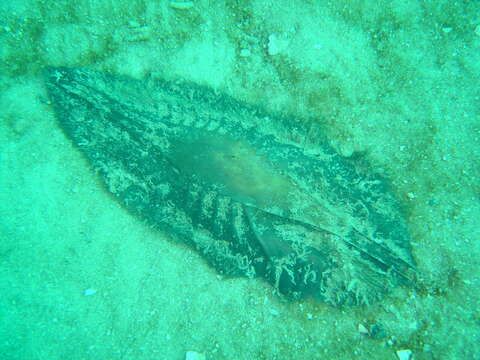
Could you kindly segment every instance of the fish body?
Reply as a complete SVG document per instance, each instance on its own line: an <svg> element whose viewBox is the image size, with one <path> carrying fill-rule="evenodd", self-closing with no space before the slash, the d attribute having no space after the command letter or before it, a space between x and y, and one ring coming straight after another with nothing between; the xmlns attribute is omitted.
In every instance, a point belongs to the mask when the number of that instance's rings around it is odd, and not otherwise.
<svg viewBox="0 0 480 360"><path fill-rule="evenodd" d="M305 123L292 118L273 115L202 86L190 83L158 80L141 81L83 68L48 68L46 72L46 86L58 120L65 133L86 157L102 178L107 188L124 207L153 226L168 231L201 253L208 262L225 276L263 277L281 294L293 299L311 296L334 305L349 304L367 304L379 299L395 285L412 283L414 268L408 231L397 201L384 180L353 161L340 156L323 140L317 140L314 146L305 146L305 139L310 135Z"/></svg>

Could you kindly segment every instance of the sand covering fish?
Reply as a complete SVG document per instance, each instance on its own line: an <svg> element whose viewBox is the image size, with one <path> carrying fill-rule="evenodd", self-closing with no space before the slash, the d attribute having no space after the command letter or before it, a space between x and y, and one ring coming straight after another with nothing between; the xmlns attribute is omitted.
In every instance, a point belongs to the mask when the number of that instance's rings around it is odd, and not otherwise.
<svg viewBox="0 0 480 360"><path fill-rule="evenodd" d="M361 162L340 156L310 123L286 116L274 115L203 86L184 81L138 80L84 68L66 68L58 67L45 70L46 87L60 126L101 177L107 188L126 209L152 226L167 231L199 252L220 273L226 276L264 277L277 292L290 299L313 297L334 305L371 303L381 298L394 286L412 283L415 270L407 227L398 203L385 180Z"/></svg>

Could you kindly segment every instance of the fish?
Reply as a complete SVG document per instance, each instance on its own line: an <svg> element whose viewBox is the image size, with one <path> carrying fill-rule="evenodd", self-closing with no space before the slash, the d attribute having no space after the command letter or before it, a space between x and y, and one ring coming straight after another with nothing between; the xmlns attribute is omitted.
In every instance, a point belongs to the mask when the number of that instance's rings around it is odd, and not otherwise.
<svg viewBox="0 0 480 360"><path fill-rule="evenodd" d="M274 114L208 87L184 80L138 79L82 67L47 67L44 72L46 90L57 121L65 134L89 162L108 190L121 205L140 220L198 251L210 266L225 277L264 278L281 298L294 301L311 298L335 306L371 304L382 299L396 287L414 285L416 271L406 219L401 206L389 182L364 161L340 155L330 144L314 121L307 121L290 115Z"/></svg>

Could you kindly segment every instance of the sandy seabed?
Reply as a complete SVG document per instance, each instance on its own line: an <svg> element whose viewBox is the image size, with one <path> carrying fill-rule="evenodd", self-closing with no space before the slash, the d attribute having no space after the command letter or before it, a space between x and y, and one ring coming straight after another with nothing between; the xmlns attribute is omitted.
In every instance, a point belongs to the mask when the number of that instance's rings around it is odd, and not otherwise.
<svg viewBox="0 0 480 360"><path fill-rule="evenodd" d="M0 225L0 351L3 359L183 359L189 350L204 354L207 359L394 359L410 350L416 359L475 359L480 357L479 263L480 173L480 116L479 112L480 50L480 4L472 1L403 1L396 5L388 1L197 1L187 2L149 1L54 2L26 0L0 4ZM315 301L283 302L262 280L222 279L197 254L167 234L154 231L124 210L104 189L98 177L58 127L48 101L41 73L46 66L85 66L139 78L155 77L192 80L269 110L317 120L333 147L343 155L364 157L389 180L406 210L420 286L416 289L400 288L381 302L367 307L335 308Z"/></svg>

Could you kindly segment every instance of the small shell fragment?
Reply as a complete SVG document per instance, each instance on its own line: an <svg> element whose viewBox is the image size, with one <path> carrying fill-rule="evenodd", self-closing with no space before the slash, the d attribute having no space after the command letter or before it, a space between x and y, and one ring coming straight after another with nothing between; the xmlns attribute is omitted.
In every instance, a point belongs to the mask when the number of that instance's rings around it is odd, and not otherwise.
<svg viewBox="0 0 480 360"><path fill-rule="evenodd" d="M474 33L478 36L480 36L480 25L477 25L474 31Z"/></svg>
<svg viewBox="0 0 480 360"><path fill-rule="evenodd" d="M360 323L360 325L359 323L357 329L360 334L368 336L369 335L369 331L366 326Z"/></svg>
<svg viewBox="0 0 480 360"><path fill-rule="evenodd" d="M83 294L85 295L83 296L90 296L96 294L97 290L93 289L86 289Z"/></svg>
<svg viewBox="0 0 480 360"><path fill-rule="evenodd" d="M177 9L183 10L192 8L194 5L193 1L171 1L170 3L170 7Z"/></svg>
<svg viewBox="0 0 480 360"><path fill-rule="evenodd" d="M413 360L413 351L408 349L402 349L396 351L397 358L400 360Z"/></svg>
<svg viewBox="0 0 480 360"><path fill-rule="evenodd" d="M204 360L206 359L205 354L194 351L187 351L185 354L185 360Z"/></svg>

